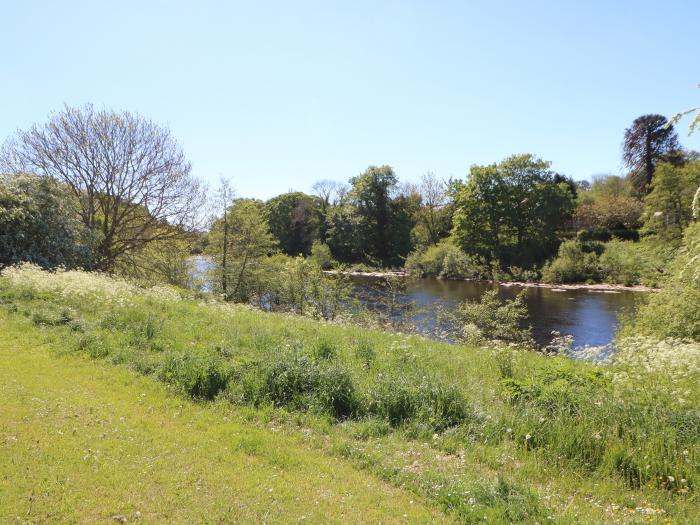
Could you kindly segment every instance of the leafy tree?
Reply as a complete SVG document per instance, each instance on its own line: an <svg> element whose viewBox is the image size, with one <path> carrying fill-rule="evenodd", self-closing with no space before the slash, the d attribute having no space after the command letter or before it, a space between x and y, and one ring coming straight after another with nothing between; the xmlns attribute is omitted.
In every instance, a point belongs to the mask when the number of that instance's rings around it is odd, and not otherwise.
<svg viewBox="0 0 700 525"><path fill-rule="evenodd" d="M622 237L635 237L634 231L640 227L643 208L643 203L632 195L633 190L629 180L618 176L608 176L596 177L588 190L584 191L579 188L577 204L574 214L574 223L577 229L585 229L607 239L614 235Z"/></svg>
<svg viewBox="0 0 700 525"><path fill-rule="evenodd" d="M224 299L247 303L255 294L258 282L262 278L264 259L276 251L276 241L270 231L264 210L265 206L261 201L250 199L235 199L227 210L228 232L226 237L228 262L225 271L227 272L228 292L224 295ZM224 226L223 219L217 219L211 226L209 252L214 258L220 272L224 271L222 258L224 251ZM217 282L224 282L220 278Z"/></svg>
<svg viewBox="0 0 700 525"><path fill-rule="evenodd" d="M558 243L557 232L573 209L573 197L568 182L557 182L548 162L543 161L529 154L508 157L499 164L472 167L467 182L455 186L455 202L456 210L453 220L453 231L456 240L466 253L484 256L488 262L497 261L503 266L515 265L525 267L543 261L556 250Z"/></svg>
<svg viewBox="0 0 700 525"><path fill-rule="evenodd" d="M278 241L281 248L288 255L307 255L311 252L312 243L321 236L320 227L323 220L323 202L320 198L299 192L292 192L280 195L267 201L266 206L269 226L271 232Z"/></svg>
<svg viewBox="0 0 700 525"><path fill-rule="evenodd" d="M121 113L105 110L97 111L90 104L80 108L66 106L63 111L51 115L48 122L20 133L3 148L0 163L5 170L12 173L31 172L55 178L71 191L79 204L78 215L96 243L95 247L96 267L101 270L113 272L119 258L142 249L148 243L179 237L195 229L203 199L198 183L190 174L190 166L177 142L171 136L169 130L139 116L126 112Z"/></svg>
<svg viewBox="0 0 700 525"><path fill-rule="evenodd" d="M390 191L397 185L398 180L392 168L388 166L375 167L371 165L364 173L349 180L351 184L350 198L362 220L362 235L365 240L366 253L384 262L388 261L391 253L390 238L390 230L393 212L391 205Z"/></svg>
<svg viewBox="0 0 700 525"><path fill-rule="evenodd" d="M0 176L0 267L24 261L32 262L46 268L53 268L57 266L91 268L93 262L89 235L78 218L78 204L74 196L67 188L51 178L25 174Z"/></svg>
<svg viewBox="0 0 700 525"><path fill-rule="evenodd" d="M362 234L364 227L363 220L358 211L351 203L343 203L330 209L327 216L327 223L328 227L327 236L327 241L335 258L341 261L348 262L361 260L365 258L365 243Z"/></svg>
<svg viewBox="0 0 700 525"><path fill-rule="evenodd" d="M371 166L362 174L351 179L351 190L341 200L339 204L331 209L328 216L328 242L336 258L345 261L365 260L385 264L399 264L404 256L410 251L410 232L412 225L409 208L411 204L410 200L400 194L392 198L397 186L397 177L389 166L376 167Z"/></svg>
<svg viewBox="0 0 700 525"><path fill-rule="evenodd" d="M472 166L467 183L456 183L454 187L456 209L453 218L453 232L456 241L466 253L484 256L489 264L500 257L503 238L503 231L507 226L506 207L508 200L508 190L504 179L498 171L496 164L489 166Z"/></svg>
<svg viewBox="0 0 700 525"><path fill-rule="evenodd" d="M681 148L675 131L672 126L664 116L655 114L641 116L634 120L631 127L625 130L623 146L623 159L626 166L631 170L630 178L637 193L641 195L645 194L649 191L657 164L662 161L678 161L678 153Z"/></svg>
<svg viewBox="0 0 700 525"><path fill-rule="evenodd" d="M663 237L669 237L679 239L693 219L692 201L695 193L700 185L700 161L694 161L680 167L665 163L659 165L650 191L645 200L645 230L649 233L659 234Z"/></svg>

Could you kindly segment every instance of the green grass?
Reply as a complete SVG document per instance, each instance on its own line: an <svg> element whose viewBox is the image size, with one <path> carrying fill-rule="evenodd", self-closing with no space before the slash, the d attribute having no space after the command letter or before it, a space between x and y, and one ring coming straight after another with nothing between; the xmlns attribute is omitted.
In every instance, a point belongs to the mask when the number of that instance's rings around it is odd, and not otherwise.
<svg viewBox="0 0 700 525"><path fill-rule="evenodd" d="M418 337L314 321L289 315L267 314L242 307L174 298L172 292L138 290L112 281L75 272L53 276L26 271L17 278L0 278L0 311L4 310L2 341L22 331L21 349L45 343L60 358L39 357L58 369L65 388L101 378L105 382L102 399L92 408L95 419L106 420L104 409L119 400L125 382L171 393L171 402L202 421L167 432L139 427L147 444L139 448L144 456L162 459L147 470L163 499L188 496L188 509L212 509L211 521L222 519L225 504L241 513L240 503L219 492L232 475L242 486L256 486L265 469L287 476L287 484L305 486L297 506L280 504L272 514L240 514L238 520L294 521L305 513L310 521L361 521L359 515L344 514L343 505L310 514L317 493L342 498L342 479L313 476L329 465L345 479L370 479L374 488L351 493L366 522L400 520L406 511L410 521L446 519L472 523L691 523L700 521L698 498L700 439L698 370L686 367L679 374L627 366L603 367L530 353L447 345ZM182 484L159 485L173 473L156 450L187 450L180 440L200 445L187 467L213 476L211 497L185 492ZM37 471L42 463L27 457L0 478L10 487L21 487L22 468ZM397 514L369 498L387 494L395 486L397 497L415 501ZM260 462L220 477L214 463L229 461L229 454ZM27 369L2 373L21 385L39 381L46 373ZM52 451L58 438L47 428L36 430ZM169 410L156 416L165 426L181 423ZM53 469L65 477L74 467L58 458ZM28 488L8 499L21 507L32 492ZM128 475L110 484L115 492L128 490ZM31 395L16 401L17 410L32 410ZM85 505L102 508L92 492L84 490ZM235 426L238 436L225 445L225 425ZM78 507L70 517L90 521L91 513ZM47 509L70 508L58 494ZM108 509L104 515L134 513L136 509ZM198 513L174 518L199 521ZM24 421L25 415L6 417L1 420ZM10 364L25 355L15 349ZM80 450L101 449L85 442ZM74 410L84 418L89 406ZM139 395L124 394L135 404Z"/></svg>
<svg viewBox="0 0 700 525"><path fill-rule="evenodd" d="M55 357L48 349L60 350L63 339L56 334L28 327L0 315L0 453L0 523L112 522L115 516L134 522L139 515L144 523L297 522L432 522L449 520L419 498L308 445L301 434L233 411L223 403L200 404L175 396L160 384L121 368L75 356Z"/></svg>

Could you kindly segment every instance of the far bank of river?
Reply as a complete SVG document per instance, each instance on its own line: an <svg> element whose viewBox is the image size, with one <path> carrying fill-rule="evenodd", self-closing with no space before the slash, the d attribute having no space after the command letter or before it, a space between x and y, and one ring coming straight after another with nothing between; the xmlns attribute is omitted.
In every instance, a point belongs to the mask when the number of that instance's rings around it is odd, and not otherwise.
<svg viewBox="0 0 700 525"><path fill-rule="evenodd" d="M547 288L555 291L578 290L586 290L596 292L608 293L629 292L653 292L658 291L658 289L641 285L629 285L602 283L595 283L591 284L581 283L566 283L561 284L538 282L510 281L476 280L472 279L445 279L458 282L479 282L493 284L506 287L511 286L522 288ZM353 277L381 278L398 277L409 277L408 272L398 271L376 271L368 272L350 271L324 270L324 273L331 275L343 274Z"/></svg>

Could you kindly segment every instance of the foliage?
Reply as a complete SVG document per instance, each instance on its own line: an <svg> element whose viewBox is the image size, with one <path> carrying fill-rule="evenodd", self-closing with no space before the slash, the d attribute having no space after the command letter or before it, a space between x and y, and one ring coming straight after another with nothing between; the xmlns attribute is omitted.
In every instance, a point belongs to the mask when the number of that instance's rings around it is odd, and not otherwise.
<svg viewBox="0 0 700 525"><path fill-rule="evenodd" d="M492 342L512 343L524 347L535 347L530 327L524 327L528 317L528 312L523 291L513 300L503 300L499 298L498 290L492 289L483 293L478 301L465 300L456 310L449 312L441 311L441 316L449 319L451 325L458 327L455 336L469 344L477 345Z"/></svg>
<svg viewBox="0 0 700 525"><path fill-rule="evenodd" d="M576 229L584 229L590 232L599 232L596 240L609 240L613 235L624 238L632 238L635 234L635 230L640 227L644 204L632 194L633 190L629 180L613 175L595 178L589 190L578 192L577 204L573 219Z"/></svg>
<svg viewBox="0 0 700 525"><path fill-rule="evenodd" d="M208 249L217 265L217 272L226 272L228 287L225 299L240 302L248 302L255 296L256 288L266 278L264 264L265 259L276 250L276 242L269 229L264 212L264 206L262 202L250 199L236 199L227 209L227 224L221 219L216 219L210 230L210 243ZM223 266L224 239L226 239L228 260L226 268ZM217 286L223 279L216 279Z"/></svg>
<svg viewBox="0 0 700 525"><path fill-rule="evenodd" d="M489 261L499 262L503 267L514 265L525 267L542 261L555 251L557 244L557 229L563 226L565 218L573 211L573 197L569 185L564 182L556 182L554 174L550 169L550 164L531 155L512 156L498 164L487 166L472 166L468 180L455 188L455 211L453 232L458 245L468 254L485 257Z"/></svg>
<svg viewBox="0 0 700 525"><path fill-rule="evenodd" d="M312 245L320 236L319 230L322 219L322 203L321 199L298 192L292 192L279 195L265 202L266 214L270 231L277 241L282 251L291 256L308 255L311 251Z"/></svg>
<svg viewBox="0 0 700 525"><path fill-rule="evenodd" d="M680 240L683 232L693 219L692 204L694 196L700 184L700 161L692 161L683 166L677 166L667 163L661 163L657 168L651 186L651 190L645 199L645 222L644 227L645 233L658 235L665 240Z"/></svg>
<svg viewBox="0 0 700 525"><path fill-rule="evenodd" d="M197 225L203 198L198 182L190 174L190 167L180 147L170 134L169 130L139 116L129 113L95 109L90 104L82 107L65 107L63 111L52 114L48 122L21 132L6 144L0 156L0 166L10 173L32 172L56 179L70 190L79 206L76 214L91 236L96 268L112 272L121 258L140 250L150 242L176 238L193 231Z"/></svg>
<svg viewBox="0 0 700 525"><path fill-rule="evenodd" d="M679 338L689 338L700 342L700 275L700 223L694 223L685 232L683 244L671 264L668 277L663 284L661 291L649 297L645 303L639 308L634 318L627 321L623 329L624 335L647 335L662 338L674 337Z"/></svg>
<svg viewBox="0 0 700 525"><path fill-rule="evenodd" d="M280 444L290 434L304 441L304 450L318 448L337 457L337 469L349 461L389 483L412 490L459 517L520 520L525 516L555 515L565 521L605 522L609 517L633 520L663 507L671 521L693 521L697 502L699 438L697 344L686 341L626 341L618 358L609 364L594 364L499 347L493 350L445 344L413 336L385 333L349 325L318 322L288 315L270 315L237 305L173 297L162 289L143 289L120 280L83 272L48 273L28 266L6 270L0 280L0 313L4 329L10 334L30 333L33 341L48 341L63 354L76 351L163 380L162 370L178 370L169 377L171 389L206 399L220 391L240 406L231 412L219 397L216 421L239 417L261 422L248 428L274 429ZM185 400L179 399L155 424L177 425ZM261 453L249 432L240 448L248 454ZM117 376L120 388L110 392L130 391L130 381ZM610 507L616 501L630 502L629 512ZM141 403L159 413L150 393ZM598 506L574 496L582 493L602 503ZM226 386L222 391L216 370L225 371ZM499 489L494 479L500 475L507 479ZM200 426L193 424L190 432L200 433ZM49 321L34 326L32 318Z"/></svg>
<svg viewBox="0 0 700 525"><path fill-rule="evenodd" d="M67 188L49 177L41 177L25 174L0 176L0 267L24 261L37 264L45 268L66 267L83 267L90 268L93 262L91 239L77 217L77 201Z"/></svg>
<svg viewBox="0 0 700 525"><path fill-rule="evenodd" d="M424 248L437 244L440 240L448 236L452 227L452 221L453 207L449 201L447 183L432 173L426 173L421 178L420 185L415 189L420 198L420 203L412 213L415 225L411 232L412 242L415 247Z"/></svg>
<svg viewBox="0 0 700 525"><path fill-rule="evenodd" d="M559 248L557 257L543 268L542 275L544 281L552 283L581 282L595 281L599 279L598 255L594 250L586 249L586 245L576 240L570 240L562 243Z"/></svg>
<svg viewBox="0 0 700 525"><path fill-rule="evenodd" d="M327 270L333 267L334 263L330 249L328 245L317 240L315 240L312 245L309 258L313 264L324 270Z"/></svg>
<svg viewBox="0 0 700 525"><path fill-rule="evenodd" d="M267 260L263 267L265 277L260 283L256 296L260 307L274 311L284 311L319 319L335 319L351 313L352 309L349 298L350 283L344 275L324 275L321 268L314 260L301 257L290 258L279 256Z"/></svg>
<svg viewBox="0 0 700 525"><path fill-rule="evenodd" d="M404 266L405 270L411 274L422 277L426 276L453 279L475 278L484 276L485 268L483 263L479 263L473 258L468 257L463 251L449 240L443 240L436 245L428 247L424 252L414 252L409 255Z"/></svg>
<svg viewBox="0 0 700 525"><path fill-rule="evenodd" d="M342 261L372 260L384 265L400 263L410 250L410 231L412 227L410 215L407 209L408 203L404 197L391 198L397 183L397 178L390 166L370 166L364 173L350 180L352 187L341 203L330 211L327 219L328 225L328 243L335 257Z"/></svg>
<svg viewBox="0 0 700 525"><path fill-rule="evenodd" d="M623 147L623 161L630 170L630 178L637 194L642 195L648 193L652 183L657 164L665 160L674 160L681 148L672 124L662 115L651 114L638 117L625 132Z"/></svg>

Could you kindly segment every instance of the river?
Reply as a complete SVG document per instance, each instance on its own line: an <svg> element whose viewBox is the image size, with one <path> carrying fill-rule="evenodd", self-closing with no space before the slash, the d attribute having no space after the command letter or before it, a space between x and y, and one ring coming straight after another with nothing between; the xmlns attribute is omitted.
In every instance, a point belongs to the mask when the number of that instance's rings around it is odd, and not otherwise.
<svg viewBox="0 0 700 525"><path fill-rule="evenodd" d="M560 291L548 288L525 288L529 318L528 323L531 327L535 341L540 345L546 345L552 340L552 330L573 337L574 347L609 345L614 338L621 314L633 311L637 298L643 293L630 291L602 292L583 289ZM408 324L421 334L430 335L434 332L437 304L448 309L467 299L476 301L487 289L498 288L500 298L507 299L515 297L523 288L518 286L501 286L487 282L442 280L433 278L406 279L404 289L399 293L398 302L404 304L412 304L414 308L400 311L393 317ZM377 278L353 276L354 293L368 308L382 308L383 301L379 299L387 293L381 285L382 279ZM212 264L206 257L193 257L192 276L203 279ZM203 286L205 290L209 289L205 279Z"/></svg>
<svg viewBox="0 0 700 525"><path fill-rule="evenodd" d="M558 290L529 287L525 289L529 318L535 340L540 345L546 345L552 340L552 331L573 336L574 347L606 345L612 341L619 323L620 314L633 311L637 299L642 293L629 291L603 292L582 289L572 290ZM436 305L450 308L465 300L477 300L488 289L497 288L501 299L512 299L524 288L517 286L502 286L486 282L444 280L432 278L406 280L405 289L400 292L399 302L413 304L415 308L395 315L414 325L418 331L428 334L434 330ZM386 295L386 291L378 291L379 279L364 277L353 277L358 295L367 306L372 307L378 305L377 296L381 294Z"/></svg>

